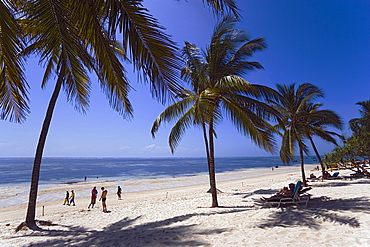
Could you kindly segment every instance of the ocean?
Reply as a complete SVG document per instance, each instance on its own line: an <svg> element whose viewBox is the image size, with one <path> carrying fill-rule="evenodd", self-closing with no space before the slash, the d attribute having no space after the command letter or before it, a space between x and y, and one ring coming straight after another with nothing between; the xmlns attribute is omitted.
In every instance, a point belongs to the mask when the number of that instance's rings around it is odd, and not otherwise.
<svg viewBox="0 0 370 247"><path fill-rule="evenodd" d="M188 176L208 173L207 163L206 158L107 158L79 158L47 157L42 160L40 176L40 184L53 183L63 183L80 182L85 180L109 180L118 178L123 179L171 177ZM33 158L0 158L0 186L30 183L33 164ZM280 166L284 166L279 157L275 156L267 157L238 157L216 158L216 173L234 171L251 168L262 168ZM305 164L318 164L317 158L308 155L305 159ZM299 157L297 161L289 165L295 165L299 164Z"/></svg>

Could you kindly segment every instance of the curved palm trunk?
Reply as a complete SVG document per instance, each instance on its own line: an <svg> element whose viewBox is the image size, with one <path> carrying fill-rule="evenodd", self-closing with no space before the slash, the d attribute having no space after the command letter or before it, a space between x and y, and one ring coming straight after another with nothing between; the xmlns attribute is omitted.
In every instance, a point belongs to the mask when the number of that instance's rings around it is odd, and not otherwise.
<svg viewBox="0 0 370 247"><path fill-rule="evenodd" d="M303 186L307 186L306 177L304 167L304 163L303 148L302 150L301 146L299 147L300 153L300 158L301 168L302 180Z"/></svg>
<svg viewBox="0 0 370 247"><path fill-rule="evenodd" d="M213 122L212 119L209 125L209 173L210 183L212 198L212 207L218 207L217 194L216 184L215 169L214 147L214 143L213 126Z"/></svg>
<svg viewBox="0 0 370 247"><path fill-rule="evenodd" d="M34 229L38 228L36 225L35 220L36 206L38 187L41 163L45 144L53 113L56 103L58 97L61 89L62 81L63 76L59 75L57 82L55 86L54 91L50 100L45 117L39 138L35 156L32 174L28 205L26 219L26 224L29 228Z"/></svg>
<svg viewBox="0 0 370 247"><path fill-rule="evenodd" d="M319 153L315 145L311 136L309 135L308 137L311 143L313 149L318 159L321 166L322 173L322 177L324 178L325 168L320 155L319 154Z"/></svg>

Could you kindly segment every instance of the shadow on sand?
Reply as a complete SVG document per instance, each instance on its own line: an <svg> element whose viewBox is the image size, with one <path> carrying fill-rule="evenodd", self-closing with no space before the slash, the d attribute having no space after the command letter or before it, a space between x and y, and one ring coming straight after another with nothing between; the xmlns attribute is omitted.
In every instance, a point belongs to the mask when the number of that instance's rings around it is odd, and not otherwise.
<svg viewBox="0 0 370 247"><path fill-rule="evenodd" d="M311 199L307 207L297 207L294 205L283 207L278 210L273 210L267 218L261 220L257 227L264 228L272 228L277 226L284 227L304 226L310 228L319 229L322 222L326 221L349 226L355 228L360 227L360 221L355 217L344 216L341 212L348 211L366 213L370 213L369 197L363 197L344 199L331 198L329 197L323 196L321 197L315 197ZM361 179L348 181L340 180L333 180L329 181L312 183L312 187L336 187L349 186L355 184L370 184L370 179ZM237 193L244 198L256 195L275 194L279 189L274 190L268 189L261 189L246 193ZM254 202L262 207L268 206L257 199Z"/></svg>
<svg viewBox="0 0 370 247"><path fill-rule="evenodd" d="M310 228L319 229L322 222L326 221L349 226L355 228L360 227L360 221L355 217L344 216L340 214L341 211L362 212L369 212L370 206L368 202L368 198L364 197L347 199L332 199L329 197L319 197L311 200L307 208L301 207L291 207L281 208L281 210L272 212L269 217L261 221L258 227L263 228L270 228L278 226L282 227L303 226Z"/></svg>
<svg viewBox="0 0 370 247"><path fill-rule="evenodd" d="M193 217L214 215L217 214L230 214L245 211L250 209L236 209L235 209L218 212L194 214L188 214L174 217L163 220L134 225L135 221L140 220L140 216L132 219L125 218L112 224L100 231L87 229L82 227L64 226L67 230L44 230L23 235L22 237L35 237L35 241L38 236L56 237L57 238L41 242L29 245L35 247L48 246L80 246L84 247L97 246L101 247L122 246L206 246L211 244L196 240L196 235L206 235L219 234L225 231L229 231L229 229L199 229L193 224L175 224L180 222L185 221Z"/></svg>

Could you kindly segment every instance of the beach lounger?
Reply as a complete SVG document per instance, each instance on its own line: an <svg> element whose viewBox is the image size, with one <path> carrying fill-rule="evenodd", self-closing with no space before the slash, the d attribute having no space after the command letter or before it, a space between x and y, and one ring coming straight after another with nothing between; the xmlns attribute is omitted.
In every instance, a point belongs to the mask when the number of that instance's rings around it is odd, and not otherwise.
<svg viewBox="0 0 370 247"><path fill-rule="evenodd" d="M304 204L306 208L307 206L311 196L310 194L307 194L307 191L312 189L311 187L307 188L306 188L302 190L302 185L301 181L298 181L297 184L296 184L292 194L292 197L288 198L283 198L279 200L273 201L268 201L266 202L270 207L277 206L278 208L284 205L288 205L293 204L299 206L300 204Z"/></svg>
<svg viewBox="0 0 370 247"><path fill-rule="evenodd" d="M333 175L328 178L329 180L332 179L343 179L339 176L339 172L334 172Z"/></svg>

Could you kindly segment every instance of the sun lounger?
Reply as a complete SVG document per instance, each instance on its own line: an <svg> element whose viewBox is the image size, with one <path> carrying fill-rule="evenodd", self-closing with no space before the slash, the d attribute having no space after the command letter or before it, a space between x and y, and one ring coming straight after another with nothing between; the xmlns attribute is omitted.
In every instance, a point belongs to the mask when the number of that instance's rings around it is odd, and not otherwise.
<svg viewBox="0 0 370 247"><path fill-rule="evenodd" d="M273 201L268 201L266 202L270 207L275 206L279 207L278 208L284 205L288 205L293 204L299 206L300 204L304 204L306 208L306 206L307 206L311 196L310 194L307 194L307 191L313 189L310 187L302 190L302 186L301 181L298 181L297 184L296 184L292 194L292 197L288 198L283 198L279 200Z"/></svg>
<svg viewBox="0 0 370 247"><path fill-rule="evenodd" d="M328 178L329 180L332 179L343 179L339 176L339 172L334 172L333 175Z"/></svg>

